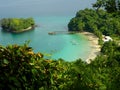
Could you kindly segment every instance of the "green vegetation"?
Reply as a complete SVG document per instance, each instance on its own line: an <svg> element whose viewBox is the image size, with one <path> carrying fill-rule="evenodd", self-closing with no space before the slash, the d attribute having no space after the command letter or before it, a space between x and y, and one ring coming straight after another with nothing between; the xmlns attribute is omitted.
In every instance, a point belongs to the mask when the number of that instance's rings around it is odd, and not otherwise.
<svg viewBox="0 0 120 90"><path fill-rule="evenodd" d="M0 21L2 29L6 31L15 32L22 32L33 28L35 24L33 18L25 18L27 19L21 18L5 18Z"/></svg>
<svg viewBox="0 0 120 90"><path fill-rule="evenodd" d="M119 15L114 16L113 14L107 13L107 12L103 10L99 10L99 12L95 12L97 11L90 9L87 9L83 10L79 10L81 11L77 12L76 17L73 18L68 25L69 31L87 31L92 32L99 35L96 36L101 36L98 34L111 35L120 35L120 17L118 17Z"/></svg>
<svg viewBox="0 0 120 90"><path fill-rule="evenodd" d="M69 32L70 31L80 31L78 32L86 31L94 33L95 35L99 37L99 44L101 45L103 44L102 39L102 35L106 35L111 36L116 39L116 36L119 40L120 32L120 1L118 0L97 0L97 2L92 6L96 9L87 9L81 10L77 12L75 17L71 19L68 25Z"/></svg>
<svg viewBox="0 0 120 90"><path fill-rule="evenodd" d="M28 47L26 44L22 46L14 45L12 45L5 47L0 46L0 82L0 89L5 90L12 90L16 89L23 90L28 90L34 89L39 90L39 88L47 89L54 88L52 89L57 88L65 86L66 85L61 86L64 80L65 83L66 81L67 83L68 79L66 79L66 75L68 68L66 63L62 61L58 60L58 61L45 60L43 59L43 55L40 53L35 53L33 52L31 47ZM63 66L64 64L64 68Z"/></svg>
<svg viewBox="0 0 120 90"><path fill-rule="evenodd" d="M97 0L97 1L94 5L93 3L93 7L97 8L96 10L92 9L87 9L78 11L75 17L71 19L71 20L68 25L69 31L87 31L91 32L95 34L96 34L100 39L102 34L106 35L115 36L117 35L118 37L120 34L120 10L119 12L120 6L120 1L118 0ZM106 10L101 9L103 8Z"/></svg>
<svg viewBox="0 0 120 90"><path fill-rule="evenodd" d="M40 53L34 53L31 47L29 47L26 43L22 46L16 45L10 45L5 47L1 46L0 47L0 89L3 90L17 90L15 89L24 90L73 90L119 90L120 86L120 54L119 49L120 51L120 47L117 43L113 42L108 42L103 45L103 46L101 50L101 55L99 56L93 61L89 64L88 64L84 62L80 59L73 62L65 62L65 61L61 59L57 60L47 60L43 58L44 55Z"/></svg>
<svg viewBox="0 0 120 90"><path fill-rule="evenodd" d="M106 11L110 13L119 12L120 8L120 0L97 0L97 1L94 5L93 3L93 7L97 8L98 11L100 8L104 8Z"/></svg>
<svg viewBox="0 0 120 90"><path fill-rule="evenodd" d="M101 54L94 59L96 60L92 60L90 64L88 64L80 59L73 62L67 62L61 59L57 60L47 60L45 59L43 54L39 53L34 53L31 47L29 47L27 43L22 46L16 45L10 45L5 47L1 46L0 47L0 89L3 90L35 90L87 90L120 90L120 46L118 42L114 41L110 41L105 43L104 43L101 49ZM109 35L116 35L114 36L120 35L120 23L119 12L118 10L114 11L113 9L109 11L105 11L100 9L101 6L104 7L103 3L99 5L98 1L104 1L102 0L97 0L97 2L98 6L94 4L94 7L98 7L97 11L95 10L89 9L81 10L77 13L75 18L72 19L68 25L70 31L87 31L95 33L99 38L100 38L102 34ZM116 1L114 0L104 0L105 2L112 1ZM112 12L113 13L109 13L107 12ZM7 26L6 29L8 29Z"/></svg>

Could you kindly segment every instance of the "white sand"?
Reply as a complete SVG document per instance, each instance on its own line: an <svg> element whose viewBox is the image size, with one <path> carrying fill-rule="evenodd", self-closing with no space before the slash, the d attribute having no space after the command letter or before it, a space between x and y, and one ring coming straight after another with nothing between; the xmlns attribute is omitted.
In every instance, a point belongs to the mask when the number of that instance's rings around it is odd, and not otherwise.
<svg viewBox="0 0 120 90"><path fill-rule="evenodd" d="M94 33L86 32L82 32L81 34L86 36L89 41L90 41L92 50L91 51L87 59L86 58L86 62L89 64L92 60L94 60L97 55L100 54L100 45L98 45L98 37L93 34Z"/></svg>

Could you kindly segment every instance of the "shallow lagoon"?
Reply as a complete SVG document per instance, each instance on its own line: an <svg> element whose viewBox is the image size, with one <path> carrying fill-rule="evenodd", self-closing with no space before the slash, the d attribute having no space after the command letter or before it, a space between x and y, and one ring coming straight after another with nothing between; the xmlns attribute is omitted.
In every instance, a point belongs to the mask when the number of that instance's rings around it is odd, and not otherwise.
<svg viewBox="0 0 120 90"><path fill-rule="evenodd" d="M70 34L62 33L54 35L50 35L47 33L54 31L67 31L67 25L69 21L72 17L73 16L42 16L40 17L34 17L35 21L38 26L35 30L30 31L18 34L14 34L6 32L0 32L0 42L2 45L15 44L22 44L26 41L30 40L30 44L29 45L33 48L35 52L41 52L45 54L46 56L44 57L51 59L57 59L61 58L66 60L68 61L72 61L76 59L81 58L85 60L89 54L91 49L90 44L90 43L86 38L85 36L78 34Z"/></svg>
<svg viewBox="0 0 120 90"><path fill-rule="evenodd" d="M90 43L86 38L85 36L78 34L74 34L72 35L66 34L48 35L48 32L55 31L67 31L67 25L70 19L74 17L75 14L78 10L86 8L91 8L92 6L90 5L96 1L97 0L82 0L84 1L76 0L71 1L67 0L66 1L62 0L19 0L20 1L12 0L1 0L0 3L0 12L1 10L0 18L9 17L31 17L29 16L34 17L36 23L39 27L38 26L35 30L22 33L18 34L13 34L0 31L0 44L5 45L5 46L9 44L22 44L26 42L24 41L30 40L30 44L28 45L32 46L35 52L41 52L45 54L49 58L55 59L62 58L68 61L72 61L76 59L81 58L85 60L89 54L91 49L90 44Z"/></svg>

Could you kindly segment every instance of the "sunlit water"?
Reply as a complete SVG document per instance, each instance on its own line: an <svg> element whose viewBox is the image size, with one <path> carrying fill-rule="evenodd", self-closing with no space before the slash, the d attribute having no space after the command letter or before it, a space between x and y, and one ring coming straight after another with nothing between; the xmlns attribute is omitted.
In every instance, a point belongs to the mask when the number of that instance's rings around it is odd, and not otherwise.
<svg viewBox="0 0 120 90"><path fill-rule="evenodd" d="M39 27L36 27L35 30L30 31L18 34L14 34L0 31L0 44L5 45L5 46L9 44L19 44L21 45L25 43L25 41L31 40L29 46L33 47L34 51L37 52L41 52L45 54L45 58L54 59L62 58L68 61L72 61L76 59L81 58L85 60L89 54L91 49L90 44L90 43L86 38L85 36L78 34L62 34L52 35L48 35L48 32L55 31L67 31L67 25L71 18L73 18L76 12L81 9L87 8L91 8L92 7L91 3L92 5L96 0L52 0L1 0L0 3L0 9L1 13L0 14L0 18L9 17L18 17L16 18L23 17L30 17L30 16L34 18L36 23Z"/></svg>
<svg viewBox="0 0 120 90"><path fill-rule="evenodd" d="M44 16L39 17L34 17L35 21L38 26L38 27L35 28L35 30L30 31L18 34L14 34L6 32L1 31L0 34L0 42L2 45L15 44L22 44L26 41L30 40L30 44L29 45L33 48L35 52L40 52L44 53L46 58L53 59L57 59L61 58L67 61L72 61L81 58L84 60L86 59L89 54L90 50L91 50L90 43L86 38L86 37L80 34L71 34L61 33L54 35L50 35L47 33L54 31L67 31L67 25L69 21L72 17L72 16Z"/></svg>

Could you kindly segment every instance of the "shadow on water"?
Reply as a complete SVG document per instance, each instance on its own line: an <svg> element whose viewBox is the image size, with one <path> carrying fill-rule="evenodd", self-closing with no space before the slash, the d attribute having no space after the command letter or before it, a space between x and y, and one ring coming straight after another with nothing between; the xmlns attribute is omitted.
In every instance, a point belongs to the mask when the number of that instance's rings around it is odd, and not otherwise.
<svg viewBox="0 0 120 90"><path fill-rule="evenodd" d="M24 32L18 33L14 33L6 31L1 29L0 32L0 42L1 44L7 46L5 45L12 44L17 44L21 45L25 43L26 41L30 41L31 44L31 40L34 39L35 33L34 34L35 30L31 30Z"/></svg>
<svg viewBox="0 0 120 90"><path fill-rule="evenodd" d="M0 30L1 34L5 35L10 34L14 36L27 34L34 34L32 33L36 30L35 29L22 32L16 33L11 32L7 31L4 30L0 28Z"/></svg>

